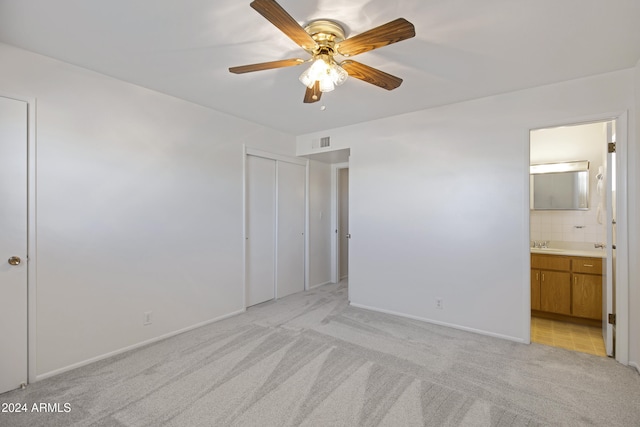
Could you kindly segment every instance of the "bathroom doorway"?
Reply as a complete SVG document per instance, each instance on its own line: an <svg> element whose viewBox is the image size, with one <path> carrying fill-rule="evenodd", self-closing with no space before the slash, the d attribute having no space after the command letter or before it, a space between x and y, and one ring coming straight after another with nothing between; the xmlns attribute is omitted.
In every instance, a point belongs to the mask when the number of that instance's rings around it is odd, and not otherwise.
<svg viewBox="0 0 640 427"><path fill-rule="evenodd" d="M531 300L531 342L602 356L613 356L613 339L615 331L609 321L609 313L614 314L615 262L615 221L616 215L615 154L609 153L616 138L616 119L530 130L530 180Z"/></svg>

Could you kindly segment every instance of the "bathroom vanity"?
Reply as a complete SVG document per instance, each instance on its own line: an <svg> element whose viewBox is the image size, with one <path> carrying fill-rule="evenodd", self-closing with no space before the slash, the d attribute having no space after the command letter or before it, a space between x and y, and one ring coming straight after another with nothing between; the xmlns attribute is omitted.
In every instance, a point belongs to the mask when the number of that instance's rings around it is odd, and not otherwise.
<svg viewBox="0 0 640 427"><path fill-rule="evenodd" d="M603 264L603 258L598 256L581 256L579 251L571 252L547 250L532 250L531 257L531 305L532 315L586 324L600 325L602 320Z"/></svg>

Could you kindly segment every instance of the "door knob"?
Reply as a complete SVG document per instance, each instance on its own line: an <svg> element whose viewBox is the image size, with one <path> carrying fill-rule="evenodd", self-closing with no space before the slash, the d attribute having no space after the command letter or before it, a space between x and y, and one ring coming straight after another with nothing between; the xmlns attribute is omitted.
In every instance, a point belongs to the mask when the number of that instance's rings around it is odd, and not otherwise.
<svg viewBox="0 0 640 427"><path fill-rule="evenodd" d="M8 263L11 265L18 265L21 263L21 259L20 258L16 256L13 256L8 259Z"/></svg>

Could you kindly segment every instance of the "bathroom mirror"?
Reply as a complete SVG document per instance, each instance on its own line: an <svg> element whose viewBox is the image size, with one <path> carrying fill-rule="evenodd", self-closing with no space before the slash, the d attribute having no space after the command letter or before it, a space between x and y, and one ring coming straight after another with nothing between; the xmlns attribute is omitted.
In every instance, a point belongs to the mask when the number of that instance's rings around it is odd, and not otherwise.
<svg viewBox="0 0 640 427"><path fill-rule="evenodd" d="M531 196L531 209L536 210L588 210L589 186L589 161L579 161L577 162L551 163L530 166Z"/></svg>

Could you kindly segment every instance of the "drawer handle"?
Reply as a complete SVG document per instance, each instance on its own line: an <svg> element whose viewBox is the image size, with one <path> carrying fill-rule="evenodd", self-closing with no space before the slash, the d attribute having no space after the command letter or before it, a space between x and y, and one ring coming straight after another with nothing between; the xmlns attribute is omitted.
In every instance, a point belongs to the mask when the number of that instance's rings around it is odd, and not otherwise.
<svg viewBox="0 0 640 427"><path fill-rule="evenodd" d="M544 277L545 277L544 273L542 273L542 281L546 280L545 279Z"/></svg>
<svg viewBox="0 0 640 427"><path fill-rule="evenodd" d="M583 264L584 267L593 267L593 265L591 264Z"/></svg>

